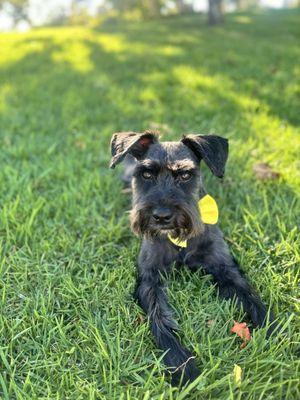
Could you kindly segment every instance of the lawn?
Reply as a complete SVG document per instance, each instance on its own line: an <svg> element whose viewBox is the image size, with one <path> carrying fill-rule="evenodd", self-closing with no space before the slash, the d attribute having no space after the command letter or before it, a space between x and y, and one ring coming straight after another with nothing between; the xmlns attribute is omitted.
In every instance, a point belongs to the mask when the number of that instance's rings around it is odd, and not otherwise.
<svg viewBox="0 0 300 400"><path fill-rule="evenodd" d="M231 14L223 27L207 28L204 18L198 16L172 17L145 23L107 23L99 27L71 27L43 28L20 34L8 33L0 35L0 289L0 397L4 399L179 399L299 399L299 279L300 105L300 34L300 11L276 11L263 13ZM265 340L265 330L255 330L251 341L244 349L240 349L240 340L229 332L234 320L245 320L234 305L218 298L209 277L184 271L170 277L168 294L181 328L181 340L197 354L197 362L202 374L194 388L189 387L181 391L170 387L160 360L162 355L155 347L143 314L132 298L139 241L130 232L128 221L129 197L121 192L122 186L118 178L121 169L109 170L109 141L113 132L124 130L141 130L148 128L159 129L166 139L179 139L183 132L217 133L230 139L230 156L225 179L221 183L204 169L207 190L217 199L220 210L220 224L235 256L265 301L271 304L285 332ZM267 162L281 177L267 182L255 178L252 166L259 162ZM243 369L241 387L234 385L232 373L235 363Z"/></svg>

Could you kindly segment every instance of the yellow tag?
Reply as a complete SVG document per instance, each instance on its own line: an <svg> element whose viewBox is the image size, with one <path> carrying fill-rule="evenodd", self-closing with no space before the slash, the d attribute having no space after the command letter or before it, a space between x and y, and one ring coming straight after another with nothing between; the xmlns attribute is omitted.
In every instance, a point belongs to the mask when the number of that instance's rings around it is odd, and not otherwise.
<svg viewBox="0 0 300 400"><path fill-rule="evenodd" d="M198 201L198 204L200 216L201 220L206 224L216 224L218 220L218 207L216 202L211 196L207 194L202 198ZM172 238L169 234L168 236L169 240L174 244L179 247L186 248L187 246L187 240L181 241L177 238Z"/></svg>
<svg viewBox="0 0 300 400"><path fill-rule="evenodd" d="M215 200L209 195L208 194L204 196L204 197L200 199L198 203L200 215L202 220L205 224L211 224L213 225L217 223L218 219L218 207Z"/></svg>
<svg viewBox="0 0 300 400"><path fill-rule="evenodd" d="M172 238L169 234L168 236L169 240L174 244L179 247L186 248L187 246L187 240L181 241L177 238Z"/></svg>

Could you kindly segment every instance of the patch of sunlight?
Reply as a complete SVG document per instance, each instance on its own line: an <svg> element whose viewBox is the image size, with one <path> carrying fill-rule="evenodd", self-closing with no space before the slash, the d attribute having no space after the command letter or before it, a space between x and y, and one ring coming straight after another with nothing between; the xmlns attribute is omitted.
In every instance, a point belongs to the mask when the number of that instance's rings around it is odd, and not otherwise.
<svg viewBox="0 0 300 400"><path fill-rule="evenodd" d="M295 65L293 69L293 74L300 77L300 66L299 65Z"/></svg>
<svg viewBox="0 0 300 400"><path fill-rule="evenodd" d="M158 48L157 48L156 52L157 54L161 54L165 55L170 56L182 55L183 53L183 49L177 46L173 46L169 45L170 46L165 46Z"/></svg>
<svg viewBox="0 0 300 400"><path fill-rule="evenodd" d="M173 75L179 83L183 96L187 90L187 96L193 98L193 102L201 107L202 96L207 100L211 95L214 102L222 100L222 104L227 100L237 107L238 111L247 122L247 124L253 134L249 139L255 141L257 148L259 161L263 161L272 163L284 179L285 183L292 187L294 191L299 190L300 182L300 173L295 173L296 168L295 161L299 158L300 150L300 130L296 128L272 113L268 104L251 95L247 95L235 89L231 80L221 75L209 75L185 65L181 65L173 68ZM289 89L294 91L295 87Z"/></svg>
<svg viewBox="0 0 300 400"><path fill-rule="evenodd" d="M257 109L259 106L261 109L262 105L261 102L258 100L256 98L247 96L240 93L236 94L233 90L230 94L234 99L235 103L239 105L242 109L246 110L250 110Z"/></svg>
<svg viewBox="0 0 300 400"><path fill-rule="evenodd" d="M196 88L199 86L203 86L209 88L218 89L219 87L224 85L225 81L224 77L206 75L202 72L191 67L183 65L175 66L172 71L175 78L185 87L192 88Z"/></svg>
<svg viewBox="0 0 300 400"><path fill-rule="evenodd" d="M129 56L136 55L143 55L145 58L145 52L150 50L145 45L145 43L141 42L135 42L134 45L129 41L128 41L121 35L116 35L102 34L93 38L93 42L97 45L101 46L102 50L108 53L114 53L117 57L115 58L119 60L124 59L128 59ZM155 51L157 54L156 48L152 48L151 51Z"/></svg>
<svg viewBox="0 0 300 400"><path fill-rule="evenodd" d="M63 43L66 39L81 40L90 37L93 35L92 31L86 27L82 27L74 26L76 27L68 26L62 26L64 27L48 28L40 28L37 35L36 31L30 31L25 34L29 37L37 37L38 39L42 39L50 41L52 40L58 43Z"/></svg>
<svg viewBox="0 0 300 400"><path fill-rule="evenodd" d="M286 182L295 190L299 190L300 180L300 172L296 172L295 160L299 159L300 149L300 130L272 113L269 106L265 103L254 97L248 96L230 89L226 94L239 106L253 133L257 138L256 142L258 147L257 150L261 159L258 161L270 162L274 164Z"/></svg>
<svg viewBox="0 0 300 400"><path fill-rule="evenodd" d="M233 19L237 22L243 24L250 24L252 21L250 17L248 16L237 16Z"/></svg>
<svg viewBox="0 0 300 400"><path fill-rule="evenodd" d="M25 57L43 51L46 45L42 42L37 40L31 40L24 35L8 34L4 34L0 36L0 65L6 66L17 62L21 60Z"/></svg>
<svg viewBox="0 0 300 400"><path fill-rule="evenodd" d="M66 62L70 64L75 70L82 73L91 71L93 68L93 64L91 61L89 48L81 42L76 39L76 41L72 41L68 40L68 41L64 43L60 50L54 51L51 56L52 60L55 62Z"/></svg>
<svg viewBox="0 0 300 400"><path fill-rule="evenodd" d="M154 72L141 74L141 80L146 84L148 84L159 85L163 83L166 77L165 73L156 71Z"/></svg>
<svg viewBox="0 0 300 400"><path fill-rule="evenodd" d="M291 83L287 85L285 89L285 96L290 96L292 99L292 96L298 97L296 96L300 95L300 84L296 83Z"/></svg>
<svg viewBox="0 0 300 400"><path fill-rule="evenodd" d="M68 40L73 41L78 41L79 42L91 38L93 34L92 31L84 27L61 27L59 28L42 28L37 31L33 30L25 33L18 33L14 32L10 33L4 33L0 34L0 65L10 65L19 61L28 56L30 56L43 51L49 51L48 48L53 45L59 47L65 45Z"/></svg>
<svg viewBox="0 0 300 400"><path fill-rule="evenodd" d="M156 101L158 97L154 89L152 88L148 87L146 88L140 92L140 97L139 95L140 100L147 103L147 102L151 102Z"/></svg>
<svg viewBox="0 0 300 400"><path fill-rule="evenodd" d="M124 40L121 35L105 35L101 34L97 39L97 43L99 43L104 50L108 52L117 53L125 51L129 46L124 41Z"/></svg>
<svg viewBox="0 0 300 400"><path fill-rule="evenodd" d="M300 172L296 165L300 152L300 131L296 128L285 121L274 115L270 115L266 110L266 105L254 118L253 115L249 115L247 119L252 128L251 130L258 138L257 142L258 146L257 151L261 159L258 161L270 162L282 176L286 184L293 188L295 192L299 192L300 182Z"/></svg>

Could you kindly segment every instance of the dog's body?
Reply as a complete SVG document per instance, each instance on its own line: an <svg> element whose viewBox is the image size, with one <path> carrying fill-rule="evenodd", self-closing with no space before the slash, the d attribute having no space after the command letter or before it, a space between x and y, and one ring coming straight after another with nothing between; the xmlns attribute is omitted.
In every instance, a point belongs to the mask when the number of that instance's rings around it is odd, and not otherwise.
<svg viewBox="0 0 300 400"><path fill-rule="evenodd" d="M194 358L190 352L181 345L176 334L177 327L165 294L163 278L175 263L184 265L193 270L203 268L205 272L212 275L221 295L227 299L236 298L250 316L255 326L264 326L267 321L267 309L250 286L229 251L222 234L217 225L204 224L199 214L198 201L205 193L200 174L199 164L202 159L217 177L223 176L228 153L227 140L218 136L210 135L205 136L195 135L188 135L179 142L160 142L152 131L139 134L130 132L114 134L112 141L112 168L126 157L125 181L132 183L133 205L131 215L131 223L133 231L143 238L138 261L138 276L135 297L149 318L152 332L158 347L165 352L164 361L172 375L172 382L177 385L181 379L183 383L194 380L199 374ZM187 240L187 248L181 249L170 241L169 236Z"/></svg>

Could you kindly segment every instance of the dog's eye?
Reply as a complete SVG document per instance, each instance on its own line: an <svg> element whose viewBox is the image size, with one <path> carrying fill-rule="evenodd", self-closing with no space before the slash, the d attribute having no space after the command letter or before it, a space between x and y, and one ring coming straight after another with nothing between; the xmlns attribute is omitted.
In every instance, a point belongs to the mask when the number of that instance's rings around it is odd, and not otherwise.
<svg viewBox="0 0 300 400"><path fill-rule="evenodd" d="M191 173L189 172L183 172L179 175L180 177L180 179L184 181L188 181L191 177Z"/></svg>
<svg viewBox="0 0 300 400"><path fill-rule="evenodd" d="M144 171L142 174L142 177L147 180L151 179L153 178L153 174L152 173L148 171Z"/></svg>

